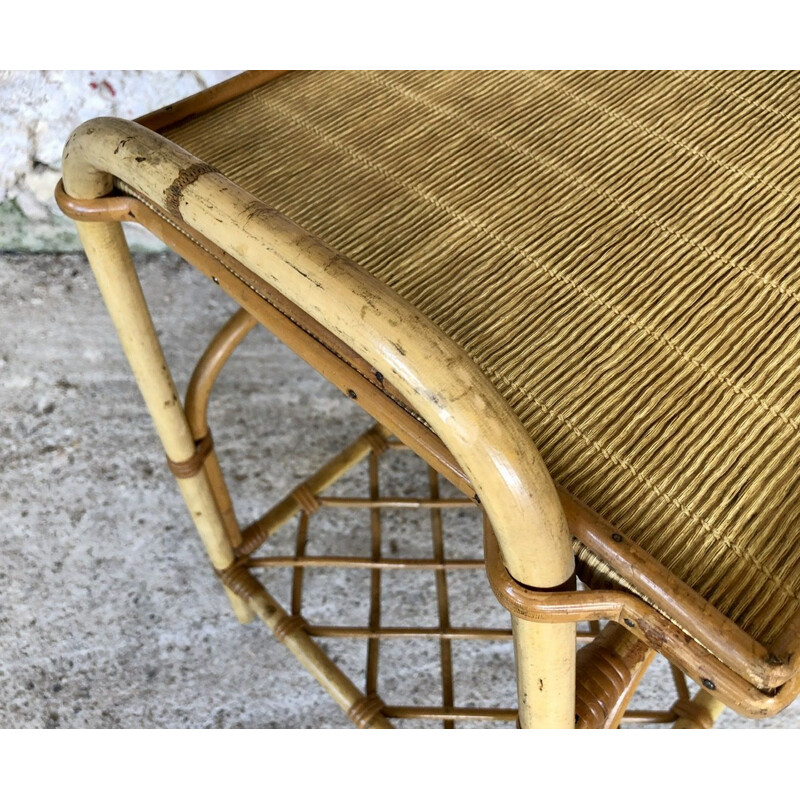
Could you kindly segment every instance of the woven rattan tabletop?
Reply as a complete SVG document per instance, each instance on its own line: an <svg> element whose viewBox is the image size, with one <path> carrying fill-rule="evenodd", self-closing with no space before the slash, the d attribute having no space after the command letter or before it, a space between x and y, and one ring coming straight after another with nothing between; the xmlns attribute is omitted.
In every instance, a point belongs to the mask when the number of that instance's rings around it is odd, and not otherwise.
<svg viewBox="0 0 800 800"><path fill-rule="evenodd" d="M800 538L798 495L798 358L800 280L797 274L800 77L779 73L299 73L286 75L164 132L170 138L376 275L420 309L469 352L519 414L557 481L623 531L754 637L768 644L798 610Z"/></svg>

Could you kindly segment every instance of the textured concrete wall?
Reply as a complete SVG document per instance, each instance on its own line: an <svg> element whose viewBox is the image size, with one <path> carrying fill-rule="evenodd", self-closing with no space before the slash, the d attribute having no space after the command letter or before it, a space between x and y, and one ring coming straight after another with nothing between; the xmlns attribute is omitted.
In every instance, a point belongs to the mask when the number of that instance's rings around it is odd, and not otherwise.
<svg viewBox="0 0 800 800"><path fill-rule="evenodd" d="M77 248L77 241L71 224L59 214L52 199L53 189L59 177L62 146L70 132L84 120L99 116L116 116L132 118L186 96L234 75L236 71L130 71L0 71L0 250L68 250ZM155 240L139 231L132 237L140 247L153 247Z"/></svg>

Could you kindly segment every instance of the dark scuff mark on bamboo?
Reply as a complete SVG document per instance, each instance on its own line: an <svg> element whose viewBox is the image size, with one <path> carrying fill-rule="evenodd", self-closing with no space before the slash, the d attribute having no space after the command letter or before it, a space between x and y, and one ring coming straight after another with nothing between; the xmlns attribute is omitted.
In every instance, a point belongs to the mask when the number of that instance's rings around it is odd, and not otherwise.
<svg viewBox="0 0 800 800"><path fill-rule="evenodd" d="M115 149L114 151L114 155L118 154L120 149L125 147L129 141L130 141L134 138L129 136L122 139Z"/></svg>
<svg viewBox="0 0 800 800"><path fill-rule="evenodd" d="M178 175L169 187L164 191L164 206L167 211L174 216L182 220L183 218L180 212L180 202L184 189L204 174L218 173L217 169L205 163L199 162L187 168L181 169Z"/></svg>
<svg viewBox="0 0 800 800"><path fill-rule="evenodd" d="M655 626L651 625L648 620L640 619L638 621L640 629L642 630L648 643L657 650L662 648L667 641L667 636Z"/></svg>
<svg viewBox="0 0 800 800"><path fill-rule="evenodd" d="M304 278L312 283L319 288L323 288L323 284L313 278L307 273L298 267L290 263L289 266L296 272Z"/></svg>

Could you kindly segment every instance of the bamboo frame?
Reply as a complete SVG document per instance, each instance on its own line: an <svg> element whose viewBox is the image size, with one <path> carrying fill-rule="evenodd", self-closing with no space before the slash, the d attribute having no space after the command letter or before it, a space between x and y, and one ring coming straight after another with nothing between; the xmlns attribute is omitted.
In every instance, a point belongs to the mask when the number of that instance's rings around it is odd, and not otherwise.
<svg viewBox="0 0 800 800"><path fill-rule="evenodd" d="M471 496L473 489L452 455L410 409L397 401L396 391L386 379L379 383L372 379L372 369L340 342L328 335L298 309L277 295L244 268L194 231L181 234L173 221L135 198L110 198L83 204L70 199L59 189L56 194L63 211L78 219L97 214L105 202L114 214L144 225L224 289L297 354L345 393L354 392L358 403L462 491ZM635 544L560 488L559 495L573 537L609 564L632 588L652 600L662 614L650 609L650 617L657 623L666 616L675 632L674 641L678 662L687 672L704 648L714 653L723 663L758 687L779 687L794 675L790 655L800 643L800 631L788 630L781 647L775 646L771 655L762 645L749 637ZM292 500L245 528L241 553L252 552L276 526L288 519L299 507ZM242 289L242 282L233 275L243 276L254 289ZM687 633L702 649L689 645L682 634ZM653 645L658 647L659 629L655 629ZM715 660L709 660L707 668L715 669Z"/></svg>
<svg viewBox="0 0 800 800"><path fill-rule="evenodd" d="M499 552L487 537L487 556L494 589L513 616L523 726L572 726L575 619L617 619L635 624L613 647L630 657L629 678L603 723L614 726L654 651L642 643L657 647L693 676L714 686L696 701L713 719L722 698L742 713L760 716L777 712L800 691L800 679L791 659L800 641L800 623L794 619L769 653L652 559L573 499L553 486L533 446L497 393L454 345L389 290L180 149L131 122L98 119L77 129L65 151L65 190L57 192L60 205L78 221L81 237L170 461L181 463L194 458L208 431L205 413L210 388L226 359L257 321L283 329L284 340L330 377L445 476L480 499L500 542ZM174 389L149 321L117 221L138 221L189 256L245 308L209 347L192 378L184 416L178 403L164 399ZM178 480L187 503L203 521L198 528L217 572L268 565L267 559L247 558L271 532L299 509L303 502L292 496L244 531L240 529L212 448L196 475ZM624 592L593 592L570 610L571 593L558 591L570 580L573 562L566 529L651 604ZM282 73L247 74L140 120L158 129L223 102ZM469 501L443 502L433 492L428 500L326 498L316 496L345 470L343 462L329 470L310 491L319 504L372 507L375 545L379 544L379 507L429 507L433 526L441 508ZM373 587L379 587L380 569L432 568L437 578L443 664L448 658L447 608L441 593L447 571L478 566L445 562L441 554L426 564L347 564L372 569ZM288 618L263 589L234 594L226 582L237 616L245 622L254 613L275 629ZM308 660L311 671L324 676L332 665L326 664L291 632L284 638ZM393 632L381 628L377 617L359 634L367 638L377 665L377 639ZM351 710L365 698L334 679L341 706ZM133 194L154 200L155 207L131 197L111 197L112 176L124 182ZM306 567L335 566L297 553L290 563L300 576ZM329 296L342 308L360 309L361 322L326 305ZM361 443L351 452L374 459L370 443ZM301 339L316 324L316 347ZM486 442L486 451L475 457L474 441ZM112 286L112 273L124 275L123 287ZM435 364L442 359L450 368L444 377ZM147 375L161 369L165 377L153 382ZM442 709L453 706L445 686ZM174 402L175 414L155 407ZM368 723L382 716L369 709ZM461 386L474 390L467 400ZM517 530L534 531L522 539Z"/></svg>
<svg viewBox="0 0 800 800"><path fill-rule="evenodd" d="M523 583L545 587L562 585L573 573L571 545L557 493L536 450L515 416L470 358L416 310L367 273L341 257L192 156L153 132L125 120L103 119L80 125L67 142L64 157L64 189L72 198L93 199L110 193L114 175L175 212L189 225L253 270L294 304L319 321L388 377L435 431L465 471L492 520L508 565ZM474 441L484 442L486 446L476 453ZM150 159L149 169L140 166Z"/></svg>
<svg viewBox="0 0 800 800"><path fill-rule="evenodd" d="M670 616L688 622L684 630L643 602L638 606L641 622L637 633L662 652L666 641L670 658L700 681L703 674L714 674L727 704L749 717L775 714L791 700L798 684L794 681L777 694L765 694L726 671L698 642L724 640L727 646L720 653L724 665L745 663L745 672L763 678L762 670L774 671L766 676L776 682L783 677L773 664L765 662L766 651L735 628L729 640L731 623L679 582L629 540L621 538L611 527L561 490L560 494L572 535L595 551L612 554L623 577L646 577L649 594L659 597ZM372 415L390 425L394 433L463 491L471 492L471 486L451 454L406 408L397 405L390 385L384 380L379 393L364 377L365 367L345 366L354 355L342 346L335 356L329 342L321 346L317 336L304 332L314 326L292 305L280 312L272 304L264 302L262 284L258 293L235 293L236 283L220 264L224 257L219 251L210 256L211 244L194 232L190 240L172 224L165 224L165 215L159 214L133 197L112 197L88 203L69 198L60 187L56 194L60 205L72 217L98 219L103 212L103 204L108 203L110 216L142 223L230 292L239 302L302 357L342 389L357 386L359 403ZM239 555L251 554L273 531L297 512L299 504L290 496L245 529ZM346 459L330 465L319 486L320 491L332 483L345 469ZM368 452L368 444L359 441L352 445L364 455ZM693 632L692 638L685 636L685 630ZM626 595L630 603L637 600Z"/></svg>
<svg viewBox="0 0 800 800"><path fill-rule="evenodd" d="M317 319L387 376L426 419L464 469L483 502L504 545L507 561L524 582L547 587L561 585L574 571L570 539L557 494L541 459L517 418L469 357L412 307L353 264L340 257L188 154L137 124L108 119L86 124L73 133L64 152L64 189L72 198L93 199L110 193L115 175L150 197L156 197L204 235L257 272L287 298ZM551 661L523 658L517 663L521 702L521 718L523 726L566 727L573 725L574 627L569 623L560 628L525 624L526 649L559 655ZM93 267L99 276L103 261L124 261L125 246L120 230L115 241L94 239ZM229 553L221 550L218 535L207 538L207 547L224 570ZM526 689L546 680L548 689L534 694ZM117 318L120 337L128 336L123 318ZM485 442L480 451L474 448L475 441ZM149 170L138 166L150 158ZM103 223L109 230L120 223ZM253 608L266 621L263 609ZM343 309L358 309L355 316Z"/></svg>

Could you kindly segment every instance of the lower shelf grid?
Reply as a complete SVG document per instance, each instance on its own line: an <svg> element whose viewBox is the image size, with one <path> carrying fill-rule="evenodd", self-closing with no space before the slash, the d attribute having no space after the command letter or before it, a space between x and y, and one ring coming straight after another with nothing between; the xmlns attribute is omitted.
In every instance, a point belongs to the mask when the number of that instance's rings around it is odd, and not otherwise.
<svg viewBox="0 0 800 800"><path fill-rule="evenodd" d="M289 613L292 628L300 628L320 643L328 657L355 685L363 687L364 702L400 727L514 727L517 717L513 647L509 615L496 601L485 575L482 548L482 512L473 500L463 495L414 454L376 426L244 532L242 565L250 568ZM627 710L624 724L671 723L677 718L674 711ZM593 639L602 628L598 622L580 625L578 647ZM682 672L671 669L677 698L689 698L689 690ZM286 523L297 514L296 526Z"/></svg>

